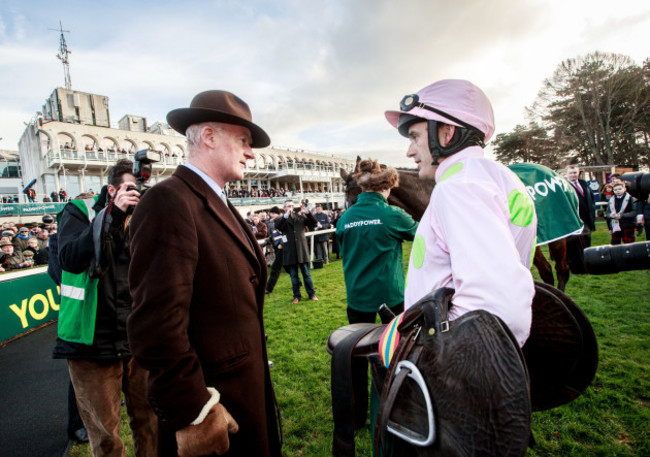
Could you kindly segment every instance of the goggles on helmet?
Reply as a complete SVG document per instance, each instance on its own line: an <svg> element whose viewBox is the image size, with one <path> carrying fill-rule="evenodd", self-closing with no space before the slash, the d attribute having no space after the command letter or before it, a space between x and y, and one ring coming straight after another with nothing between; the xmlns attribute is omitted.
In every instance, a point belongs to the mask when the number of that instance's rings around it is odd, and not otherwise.
<svg viewBox="0 0 650 457"><path fill-rule="evenodd" d="M400 103L400 111L409 111L414 108L417 107L428 110L446 118L453 122L454 122L465 128L476 131L481 134L484 135L480 130L473 126L443 111L423 103L419 102L419 98L418 94L411 94L403 97Z"/></svg>

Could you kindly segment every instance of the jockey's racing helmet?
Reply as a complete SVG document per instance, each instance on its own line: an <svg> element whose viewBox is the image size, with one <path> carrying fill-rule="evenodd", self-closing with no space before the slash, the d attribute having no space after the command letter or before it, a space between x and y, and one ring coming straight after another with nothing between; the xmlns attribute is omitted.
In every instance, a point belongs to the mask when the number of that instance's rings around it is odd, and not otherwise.
<svg viewBox="0 0 650 457"><path fill-rule="evenodd" d="M494 132L494 117L491 103L481 89L468 81L464 80L447 79L436 82L422 89L415 94L407 95L401 101L399 111L386 111L385 115L389 123L398 130L401 135L407 137L410 126L416 123L426 121L428 125L429 148L433 158L433 165L438 165L438 157L447 157L470 146L477 145L483 148ZM439 123L454 125L456 129L450 143L444 147L440 145L437 132Z"/></svg>

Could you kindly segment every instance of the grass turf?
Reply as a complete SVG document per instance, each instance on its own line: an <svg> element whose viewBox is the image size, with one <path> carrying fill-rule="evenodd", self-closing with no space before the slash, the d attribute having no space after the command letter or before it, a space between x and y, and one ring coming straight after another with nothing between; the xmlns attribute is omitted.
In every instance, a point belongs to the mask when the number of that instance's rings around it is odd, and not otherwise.
<svg viewBox="0 0 650 457"><path fill-rule="evenodd" d="M569 404L547 411L533 413L533 431L537 444L527 452L527 457L566 456L650 456L650 417L650 273L644 270L598 276L572 275L565 291L587 314L597 334L600 354L599 368L594 381L584 394ZM318 457L330 456L333 425L331 411L330 382L330 357L324 348L327 337L334 329L347 324L345 288L341 261L334 260L322 269L311 270L319 302L304 300L293 306L289 275L283 272L274 291L265 301L265 320L269 357L274 363L271 373L282 416L285 457L300 456ZM371 432L368 425L357 433L357 456L371 456ZM599 223L597 232L593 234L593 245L609 244L609 235L604 224ZM123 412L123 437L127 445L127 455L133 456L128 420ZM71 457L91 456L88 445L75 445ZM405 263L410 252L410 242L404 245Z"/></svg>

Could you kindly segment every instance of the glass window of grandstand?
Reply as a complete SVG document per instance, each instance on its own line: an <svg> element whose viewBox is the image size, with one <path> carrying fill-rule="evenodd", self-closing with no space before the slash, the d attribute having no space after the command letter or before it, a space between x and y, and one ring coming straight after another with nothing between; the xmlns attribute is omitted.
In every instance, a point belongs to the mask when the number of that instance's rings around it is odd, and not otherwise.
<svg viewBox="0 0 650 457"><path fill-rule="evenodd" d="M57 186L56 185L55 176L50 174L45 174L47 175L43 175L45 193L49 196L52 192L58 192Z"/></svg>
<svg viewBox="0 0 650 457"><path fill-rule="evenodd" d="M61 176L61 186L67 191L68 198L73 199L77 197L81 192L79 178L79 176L73 175Z"/></svg>
<svg viewBox="0 0 650 457"><path fill-rule="evenodd" d="M84 177L84 192L92 192L96 194L100 193L101 187L101 180L99 176L88 175Z"/></svg>

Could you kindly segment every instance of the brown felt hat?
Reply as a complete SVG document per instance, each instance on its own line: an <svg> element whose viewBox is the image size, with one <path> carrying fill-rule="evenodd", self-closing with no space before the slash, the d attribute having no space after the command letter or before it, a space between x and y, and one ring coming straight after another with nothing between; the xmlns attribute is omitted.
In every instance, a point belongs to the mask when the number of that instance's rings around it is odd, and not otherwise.
<svg viewBox="0 0 650 457"><path fill-rule="evenodd" d="M184 135L189 126L204 122L220 122L244 126L250 130L252 137L252 147L261 148L268 146L271 142L269 137L264 130L252 122L252 116L248 105L241 99L230 92L218 90L209 90L197 94L192 100L189 108L181 108L170 111L167 115L167 122L176 131Z"/></svg>

